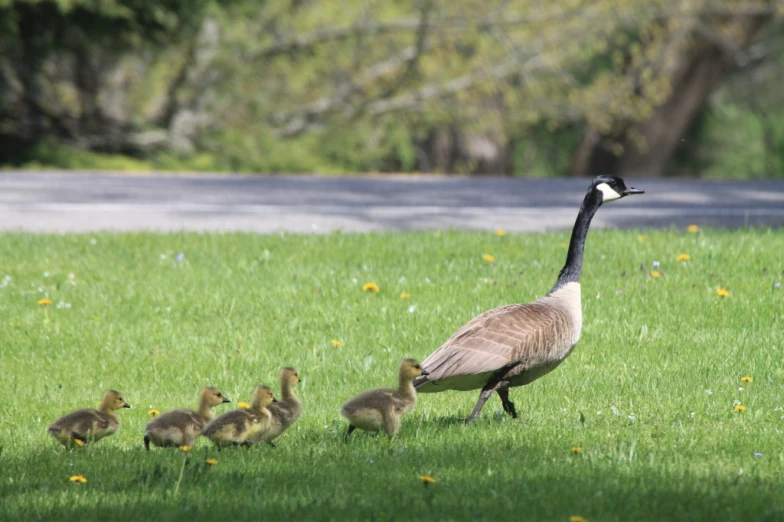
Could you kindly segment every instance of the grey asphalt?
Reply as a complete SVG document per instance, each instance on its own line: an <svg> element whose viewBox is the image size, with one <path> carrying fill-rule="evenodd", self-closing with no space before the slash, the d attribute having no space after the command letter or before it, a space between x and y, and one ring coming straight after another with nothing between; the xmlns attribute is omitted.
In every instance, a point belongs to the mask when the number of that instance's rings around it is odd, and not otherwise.
<svg viewBox="0 0 784 522"><path fill-rule="evenodd" d="M383 175L354 177L143 174L0 171L0 230L48 232L132 231L231 231L321 233L336 230L359 232L390 230L455 229L526 231L570 229L590 180L584 179L538 179ZM601 208L594 220L594 226L618 228L682 227L691 224L718 227L781 227L784 223L784 181L726 181L639 179L626 175L627 185L646 190L643 196L631 197Z"/></svg>

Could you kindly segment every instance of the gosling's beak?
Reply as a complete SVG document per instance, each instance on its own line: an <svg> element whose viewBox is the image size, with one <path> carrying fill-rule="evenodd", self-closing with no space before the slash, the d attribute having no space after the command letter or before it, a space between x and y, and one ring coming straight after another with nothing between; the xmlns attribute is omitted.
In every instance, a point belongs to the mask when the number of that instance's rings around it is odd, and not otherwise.
<svg viewBox="0 0 784 522"><path fill-rule="evenodd" d="M626 188L623 193L622 195L625 196L639 194L645 194L644 190L633 188Z"/></svg>
<svg viewBox="0 0 784 522"><path fill-rule="evenodd" d="M225 397L224 397L222 402L225 403L230 403L231 401L231 400Z"/></svg>
<svg viewBox="0 0 784 522"><path fill-rule="evenodd" d="M123 406L123 408L132 408L132 407L129 403L125 402Z"/></svg>
<svg viewBox="0 0 784 522"><path fill-rule="evenodd" d="M431 373L423 369L421 372L422 377L423 376L426 376L430 374Z"/></svg>
<svg viewBox="0 0 784 522"><path fill-rule="evenodd" d="M272 402L275 403L280 402L275 398L273 398Z"/></svg>

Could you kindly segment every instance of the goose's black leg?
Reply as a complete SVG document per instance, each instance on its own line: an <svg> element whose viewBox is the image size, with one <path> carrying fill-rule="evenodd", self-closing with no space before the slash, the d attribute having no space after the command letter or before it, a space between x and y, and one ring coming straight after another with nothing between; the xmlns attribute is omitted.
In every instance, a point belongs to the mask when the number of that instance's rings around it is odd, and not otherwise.
<svg viewBox="0 0 784 522"><path fill-rule="evenodd" d="M466 419L464 423L469 424L475 420L475 419L480 413L485 403L500 384L496 381L491 381L483 388L481 392L478 400L473 410L470 415Z"/></svg>
<svg viewBox="0 0 784 522"><path fill-rule="evenodd" d="M351 424L350 424L344 437L345 440L348 441L348 439L351 434L356 428L357 427Z"/></svg>
<svg viewBox="0 0 784 522"><path fill-rule="evenodd" d="M502 389L498 389L497 392L501 400L504 411L510 415L514 419L518 418L515 406L509 399L509 391L507 387Z"/></svg>

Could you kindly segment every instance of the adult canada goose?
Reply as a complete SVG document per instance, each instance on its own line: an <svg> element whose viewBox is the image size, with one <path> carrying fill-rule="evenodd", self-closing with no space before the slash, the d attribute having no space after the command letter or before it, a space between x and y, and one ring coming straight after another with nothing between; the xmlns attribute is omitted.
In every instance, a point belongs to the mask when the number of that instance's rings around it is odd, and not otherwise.
<svg viewBox="0 0 784 522"><path fill-rule="evenodd" d="M250 408L234 410L223 414L214 419L204 430L204 436L212 440L219 450L223 447L240 445L249 446L253 443L250 438L269 427L271 416L267 407L275 401L271 388L264 386L257 386L253 394Z"/></svg>
<svg viewBox="0 0 784 522"><path fill-rule="evenodd" d="M482 389L479 398L466 423L472 422L479 414L484 404L493 392L498 393L505 411L513 417L517 417L515 406L508 398L509 388L528 384L556 368L571 352L580 337L582 322L580 280L586 235L593 217L601 205L634 194L643 194L642 190L626 187L624 180L615 176L603 175L595 178L588 190L575 222L565 263L554 286L547 295L531 303L507 305L484 312L464 325L424 361L423 366L430 374L416 379L413 384L418 392L426 393L453 390L464 391Z"/></svg>
<svg viewBox="0 0 784 522"><path fill-rule="evenodd" d="M92 442L96 442L105 437L113 434L119 429L119 419L114 410L132 407L126 402L120 392L113 390L108 390L104 395L98 410L90 408L78 410L61 417L49 426L48 431L52 436L67 448Z"/></svg>
<svg viewBox="0 0 784 522"><path fill-rule="evenodd" d="M268 442L271 446L276 447L272 440L278 437L298 419L302 412L302 403L294 392L293 387L301 381L297 371L293 368L288 367L281 370L280 375L281 400L273 403L268 406L271 416L269 427L261 432L252 435L249 440L253 443L262 442Z"/></svg>
<svg viewBox="0 0 784 522"><path fill-rule="evenodd" d="M154 446L167 447L192 446L196 438L201 435L206 425L213 417L211 409L218 405L231 402L218 388L210 386L203 389L200 395L199 407L198 411L185 408L167 411L154 419L147 424L144 439L145 448L149 451L151 442Z"/></svg>
<svg viewBox="0 0 784 522"><path fill-rule="evenodd" d="M376 389L365 392L347 401L341 408L341 415L349 421L349 426L345 436L346 440L356 428L368 431L377 431L382 430L390 437L394 437L399 430L403 415L413 410L417 401L417 395L412 383L416 377L429 375L415 359L402 359L399 368L399 384L397 389Z"/></svg>

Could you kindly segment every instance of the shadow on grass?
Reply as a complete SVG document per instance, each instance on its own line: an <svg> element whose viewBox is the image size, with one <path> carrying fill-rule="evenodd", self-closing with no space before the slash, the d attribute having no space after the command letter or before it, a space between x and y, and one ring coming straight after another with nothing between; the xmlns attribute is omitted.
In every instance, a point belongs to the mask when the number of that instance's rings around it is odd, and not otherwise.
<svg viewBox="0 0 784 522"><path fill-rule="evenodd" d="M188 456L179 491L174 493L184 458L178 450L146 452L140 449L121 450L107 445L88 454L64 454L46 450L16 459L4 455L3 470L15 480L1 482L1 520L26 520L30 519L138 521L153 520L213 521L224 520L563 520L577 514L589 520L733 520L779 522L784 520L781 475L776 475L775 463L742 474L722 472L723 468L695 462L692 466L655 465L646 458L623 462L604 456L548 456L547 443L523 446L471 426L471 437L453 437L450 443L431 438L409 436L381 444L381 438L366 437L351 445L330 436L316 445L283 444L277 449L262 447L220 453L201 445ZM86 485L69 484L67 476L78 473L89 477ZM439 481L425 487L417 475L431 475ZM446 417L441 424L453 433L456 418ZM218 458L218 463L210 467L207 457Z"/></svg>

